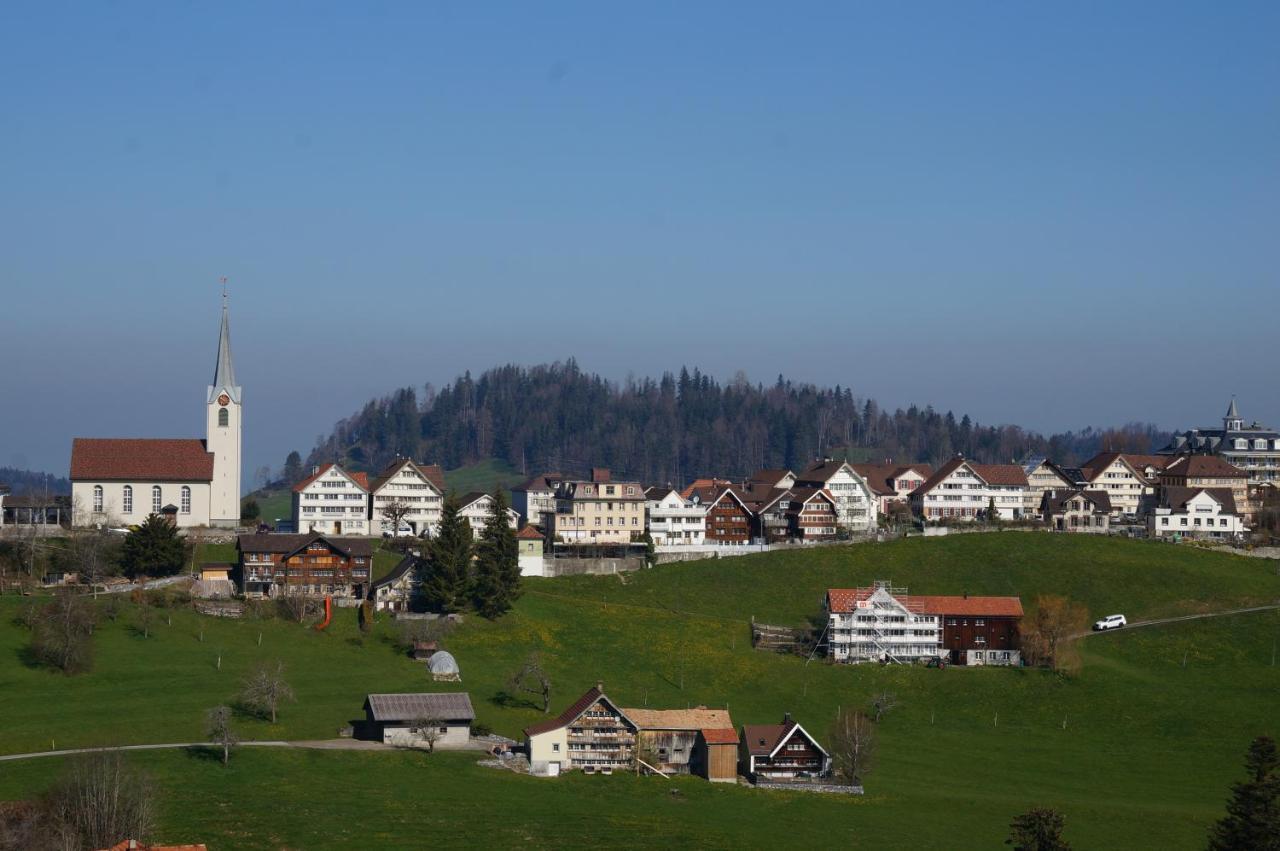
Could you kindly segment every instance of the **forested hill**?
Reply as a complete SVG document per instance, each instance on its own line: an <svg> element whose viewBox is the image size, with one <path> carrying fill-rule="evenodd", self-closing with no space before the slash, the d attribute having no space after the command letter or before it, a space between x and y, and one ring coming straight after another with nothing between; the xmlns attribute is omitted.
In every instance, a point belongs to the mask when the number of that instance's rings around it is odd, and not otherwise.
<svg viewBox="0 0 1280 851"><path fill-rule="evenodd" d="M0 466L0 485L8 485L14 495L34 494L69 495L71 491L70 483L68 479L41 472Z"/></svg>
<svg viewBox="0 0 1280 851"><path fill-rule="evenodd" d="M982 462L1006 462L1039 453L1073 464L1104 448L1145 452L1162 445L1169 435L1145 424L1044 436L1011 425L983 426L962 415L915 407L890 411L844 387L823 388L779 379L770 385L751 384L741 375L725 385L696 370L618 383L584 372L572 361L531 367L503 366L473 378L469 372L437 392L428 384L421 395L410 387L369 403L358 413L342 421L311 452L308 465L338 460L357 469L376 470L398 454L454 468L491 457L503 459L523 473L554 471L581 475L592 465L609 467L618 475L650 482L685 482L698 475L743 476L759 468L800 467L821 456L939 462L959 452Z"/></svg>

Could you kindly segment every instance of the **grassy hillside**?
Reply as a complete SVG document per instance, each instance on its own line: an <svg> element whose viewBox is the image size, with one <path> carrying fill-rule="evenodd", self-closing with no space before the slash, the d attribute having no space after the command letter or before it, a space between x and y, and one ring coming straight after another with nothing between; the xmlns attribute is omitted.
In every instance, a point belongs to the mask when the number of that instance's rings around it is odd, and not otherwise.
<svg viewBox="0 0 1280 851"><path fill-rule="evenodd" d="M867 847L991 847L1000 843L1011 815L1032 805L1056 806L1068 815L1069 837L1081 847L1200 847L1251 736L1275 729L1280 670L1271 664L1280 618L1275 612L1178 624L1086 639L1083 672L1073 679L1030 670L837 667L750 650L749 617L800 623L816 611L824 588L889 577L919 593L1070 593L1100 612L1125 611L1130 617L1280 598L1280 581L1269 563L1163 545L1006 533L689 563L618 577L581 577L531 581L515 612L495 624L471 618L445 642L458 658L480 721L511 735L543 714L507 692L506 680L530 650L540 650L555 686L554 710L599 678L624 706L727 705L738 724L771 721L787 710L822 737L838 706L863 705L880 689L894 690L902 704L882 721L880 761L863 800L850 801L717 788L689 780L679 800L666 795L666 781L616 777L538 780L457 764L467 757L245 751L229 774L214 764L177 753L139 756L166 783L165 838L210 840L216 847L342 847L358 824L405 830L375 847L469 840L513 844L526 834L546 846L571 835L607 845L673 841L716 847L844 838ZM234 695L240 678L256 658L285 660L299 701L284 708L278 726L242 717L236 722L245 738L323 738L357 715L368 691L451 690L457 685L429 683L419 666L392 650L388 625L361 641L352 611L343 611L328 633L276 621L214 621L183 611L143 640L122 620L99 627L95 671L70 679L22 664L26 633L10 621L15 602L7 600L0 625L0 693L6 696L5 752L85 744L198 739L201 711ZM57 767L22 763L0 771L0 797L25 794ZM333 795L334 785L359 777L361 796ZM225 824L218 816L232 809L245 816Z"/></svg>

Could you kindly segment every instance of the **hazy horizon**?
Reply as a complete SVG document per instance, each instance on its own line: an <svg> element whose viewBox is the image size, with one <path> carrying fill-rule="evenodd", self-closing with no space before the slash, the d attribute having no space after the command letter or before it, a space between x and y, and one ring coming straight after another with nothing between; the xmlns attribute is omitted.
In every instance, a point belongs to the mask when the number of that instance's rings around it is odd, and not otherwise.
<svg viewBox="0 0 1280 851"><path fill-rule="evenodd" d="M574 359L614 381L695 366L725 382L741 369L755 382L838 383L891 409L916 404L1047 433L1145 420L1170 429L1217 424L1234 393L1245 417L1280 426L1273 354L1280 300L1280 131L1278 5L1246 2L1220 8L1138 2L1118 7L920 4L885 8L837 3L785 10L754 4L510 7L310 4L301 11L232 3L215 7L6 5L1 11L5 181L0 210L7 250L0 254L0 387L8 403L0 435L0 463L66 475L72 436L204 436L204 389L213 371L221 275L229 276L236 372L245 390L244 479L314 441L371 397L504 364Z"/></svg>

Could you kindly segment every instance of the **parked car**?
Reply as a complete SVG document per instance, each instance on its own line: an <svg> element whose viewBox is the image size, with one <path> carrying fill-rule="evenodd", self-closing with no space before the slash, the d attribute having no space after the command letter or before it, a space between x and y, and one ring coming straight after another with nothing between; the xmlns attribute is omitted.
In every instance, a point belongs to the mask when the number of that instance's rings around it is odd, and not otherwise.
<svg viewBox="0 0 1280 851"><path fill-rule="evenodd" d="M1124 627L1128 624L1125 616L1121 614L1113 614L1105 617L1095 622L1093 626L1093 631L1101 631Z"/></svg>
<svg viewBox="0 0 1280 851"><path fill-rule="evenodd" d="M382 535L385 538L390 538L413 537L415 533L409 524L401 524L399 528L394 530L388 529L383 530Z"/></svg>

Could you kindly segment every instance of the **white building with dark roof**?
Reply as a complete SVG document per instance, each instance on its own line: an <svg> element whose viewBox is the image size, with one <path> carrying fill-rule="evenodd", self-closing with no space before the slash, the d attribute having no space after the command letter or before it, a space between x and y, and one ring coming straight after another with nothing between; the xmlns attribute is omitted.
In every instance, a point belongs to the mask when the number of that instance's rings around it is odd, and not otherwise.
<svg viewBox="0 0 1280 851"><path fill-rule="evenodd" d="M1194 428L1175 436L1171 443L1159 452L1163 455L1216 455L1247 474L1249 487L1268 486L1280 487L1280 431L1254 421L1246 426L1246 420L1240 415L1236 401L1233 396L1220 428Z"/></svg>
<svg viewBox="0 0 1280 851"><path fill-rule="evenodd" d="M880 499L867 481L846 461L825 460L814 464L796 476L794 484L804 487L825 489L835 500L838 525L850 532L864 532L876 530Z"/></svg>
<svg viewBox="0 0 1280 851"><path fill-rule="evenodd" d="M470 742L472 721L476 718L468 693L409 693L405 694L369 694L365 700L366 725L369 736L383 743L403 747L462 748Z"/></svg>
<svg viewBox="0 0 1280 851"><path fill-rule="evenodd" d="M420 465L410 459L400 458L389 463L370 485L370 513L368 534L375 535L385 532L393 533L387 511L397 506L405 512L400 522L414 536L432 536L439 525L446 488L442 468L438 465Z"/></svg>
<svg viewBox="0 0 1280 851"><path fill-rule="evenodd" d="M228 305L224 294L215 370L212 383L206 387L206 439L74 438L72 447L70 475L74 526L126 525L139 524L150 514L161 514L169 505L174 509L168 514L180 528L215 526L233 528L239 525L242 433L242 388L236 381L231 354Z"/></svg>

